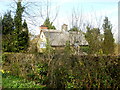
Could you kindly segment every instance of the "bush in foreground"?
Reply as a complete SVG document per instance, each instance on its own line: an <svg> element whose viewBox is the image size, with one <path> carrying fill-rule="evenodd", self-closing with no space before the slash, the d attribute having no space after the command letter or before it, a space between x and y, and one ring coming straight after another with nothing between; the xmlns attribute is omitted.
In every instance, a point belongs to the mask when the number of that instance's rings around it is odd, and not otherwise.
<svg viewBox="0 0 120 90"><path fill-rule="evenodd" d="M2 87L5 88L43 88L46 86L38 85L33 81L29 81L25 79L21 78L17 76L15 76L8 74L5 73L1 76L3 76L2 79Z"/></svg>

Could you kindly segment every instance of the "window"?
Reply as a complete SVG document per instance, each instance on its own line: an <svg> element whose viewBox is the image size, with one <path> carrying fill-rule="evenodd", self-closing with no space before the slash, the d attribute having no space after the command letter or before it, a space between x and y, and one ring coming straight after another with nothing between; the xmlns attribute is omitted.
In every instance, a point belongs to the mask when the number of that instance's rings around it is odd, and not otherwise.
<svg viewBox="0 0 120 90"><path fill-rule="evenodd" d="M45 42L41 42L40 44L40 48L46 48L46 43Z"/></svg>

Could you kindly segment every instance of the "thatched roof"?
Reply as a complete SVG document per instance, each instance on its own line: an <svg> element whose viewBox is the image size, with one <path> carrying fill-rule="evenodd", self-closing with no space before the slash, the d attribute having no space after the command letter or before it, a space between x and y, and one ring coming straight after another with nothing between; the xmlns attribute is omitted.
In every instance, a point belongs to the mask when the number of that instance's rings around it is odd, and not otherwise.
<svg viewBox="0 0 120 90"><path fill-rule="evenodd" d="M43 30L43 32L47 39L49 39L49 41L52 47L53 46L64 46L66 43L66 41L70 41L71 46L72 45L76 43L77 41L78 45L88 45L87 41L86 41L84 36L82 32L76 32L78 33L74 32L61 31L53 30Z"/></svg>
<svg viewBox="0 0 120 90"><path fill-rule="evenodd" d="M69 41L69 33L57 32L44 32L45 36L47 37L49 41L52 46L64 46L66 43L66 41Z"/></svg>

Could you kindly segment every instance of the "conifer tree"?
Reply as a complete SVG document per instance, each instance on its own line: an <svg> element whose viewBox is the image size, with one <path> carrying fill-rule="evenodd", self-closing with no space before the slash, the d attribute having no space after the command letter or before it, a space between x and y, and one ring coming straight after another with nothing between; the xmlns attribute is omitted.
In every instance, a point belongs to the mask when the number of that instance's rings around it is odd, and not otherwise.
<svg viewBox="0 0 120 90"><path fill-rule="evenodd" d="M12 52L13 48L14 48L13 45L13 40L14 42L13 37L14 39L13 35L14 27L14 23L13 19L11 15L11 11L10 11L6 13L5 13L2 19L2 49L3 51Z"/></svg>
<svg viewBox="0 0 120 90"><path fill-rule="evenodd" d="M23 35L23 42L22 43L24 47L24 51L25 50L28 48L29 42L28 27L25 19L22 26L23 31L21 35L22 35L21 38Z"/></svg>
<svg viewBox="0 0 120 90"><path fill-rule="evenodd" d="M15 27L14 34L15 34L14 41L14 45L15 49L14 47L15 51L19 52L20 50L24 50L24 47L22 39L23 41L23 35L21 35L22 33L22 15L24 11L24 8L21 4L21 0L18 0L17 5L16 14L14 18Z"/></svg>
<svg viewBox="0 0 120 90"><path fill-rule="evenodd" d="M47 17L43 25L47 26L49 30L50 29L56 29L54 25L53 26L53 22L50 22L50 19L48 18Z"/></svg>
<svg viewBox="0 0 120 90"><path fill-rule="evenodd" d="M19 52L27 49L29 40L28 33L28 29L26 21L24 21L23 25L22 22L22 15L25 9L24 5L23 7L21 3L22 0L18 0L18 2L16 2L17 6L16 13L14 17L14 21L13 18L11 16L11 12L9 12L6 14L4 16L2 20L2 28L3 32L2 30L3 37L3 41L4 39L3 44L3 51L6 51L11 52L9 51L15 52Z"/></svg>
<svg viewBox="0 0 120 90"><path fill-rule="evenodd" d="M14 24L13 19L11 15L11 11L10 11L6 13L5 13L2 20L2 35L12 34L12 33L14 29Z"/></svg>
<svg viewBox="0 0 120 90"><path fill-rule="evenodd" d="M109 20L108 22L108 17L105 17L103 25L104 32L104 36L103 47L103 53L106 54L112 54L114 51L114 40L113 35L111 29L112 31L112 24L111 24Z"/></svg>

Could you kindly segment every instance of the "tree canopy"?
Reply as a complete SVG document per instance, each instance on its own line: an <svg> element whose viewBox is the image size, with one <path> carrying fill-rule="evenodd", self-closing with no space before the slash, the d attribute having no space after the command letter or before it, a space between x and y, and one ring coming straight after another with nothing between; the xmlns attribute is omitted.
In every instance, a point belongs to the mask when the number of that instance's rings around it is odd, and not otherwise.
<svg viewBox="0 0 120 90"><path fill-rule="evenodd" d="M43 25L45 25L45 26L49 28L47 29L56 29L54 25L53 26L53 22L50 22L50 19L48 18L47 17Z"/></svg>
<svg viewBox="0 0 120 90"><path fill-rule="evenodd" d="M112 54L114 51L114 40L113 35L111 29L112 31L112 25L108 19L108 17L105 17L103 25L104 33L104 37L103 46L103 50L104 54Z"/></svg>
<svg viewBox="0 0 120 90"><path fill-rule="evenodd" d="M87 31L85 35L85 37L89 45L90 49L90 51L88 52L93 53L98 53L100 51L101 47L102 38L100 32L99 28L91 28L87 26Z"/></svg>
<svg viewBox="0 0 120 90"><path fill-rule="evenodd" d="M11 11L10 11L6 13L5 13L2 19L2 50L5 51L9 52L13 51L13 47L14 43L13 44L14 39L13 41L14 38L13 36L14 28L14 22L12 17L11 16Z"/></svg>
<svg viewBox="0 0 120 90"><path fill-rule="evenodd" d="M14 22L12 17L11 16L11 11L10 11L6 13L5 13L2 20L2 33L3 35L10 34L13 32L14 28Z"/></svg>
<svg viewBox="0 0 120 90"><path fill-rule="evenodd" d="M28 46L29 37L28 36L28 29L26 21L24 20L23 24L22 21L22 15L24 11L25 8L23 7L20 1L17 1L19 2L15 2L17 3L17 7L16 12L14 18L11 17L11 11L10 11L4 14L6 15L3 16L2 23L2 29L3 33L2 31L3 37L3 44L2 42L3 47L3 51L12 52L18 52L26 50Z"/></svg>

